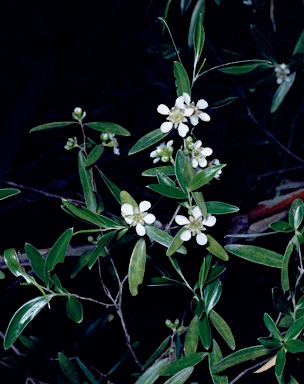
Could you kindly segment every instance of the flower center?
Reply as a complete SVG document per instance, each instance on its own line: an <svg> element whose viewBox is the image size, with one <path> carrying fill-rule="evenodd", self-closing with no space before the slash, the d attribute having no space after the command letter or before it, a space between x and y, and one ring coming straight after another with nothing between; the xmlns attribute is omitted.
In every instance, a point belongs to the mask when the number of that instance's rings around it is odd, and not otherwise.
<svg viewBox="0 0 304 384"><path fill-rule="evenodd" d="M144 223L143 219L146 214L145 212L141 212L137 209L135 209L133 215L133 222L137 223L136 224L140 223L138 224L142 224Z"/></svg>
<svg viewBox="0 0 304 384"><path fill-rule="evenodd" d="M188 224L188 228L191 232L193 234L197 234L201 233L201 231L205 229L202 223L201 218L196 218L198 219L192 218L190 216L190 223Z"/></svg>
<svg viewBox="0 0 304 384"><path fill-rule="evenodd" d="M172 123L180 123L184 121L184 112L178 108L173 107L170 112L170 114L168 118Z"/></svg>

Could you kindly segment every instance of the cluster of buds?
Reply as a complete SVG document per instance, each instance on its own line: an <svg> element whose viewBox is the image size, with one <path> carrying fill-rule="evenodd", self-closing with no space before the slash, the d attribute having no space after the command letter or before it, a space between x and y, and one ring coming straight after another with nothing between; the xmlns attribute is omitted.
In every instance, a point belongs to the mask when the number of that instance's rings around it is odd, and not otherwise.
<svg viewBox="0 0 304 384"><path fill-rule="evenodd" d="M185 328L185 327L181 325L180 327L179 325L179 321L180 320L176 319L173 324L168 318L165 322L165 325L169 328L173 330L175 332L180 333L184 332Z"/></svg>
<svg viewBox="0 0 304 384"><path fill-rule="evenodd" d="M118 148L119 145L117 139L115 138L115 134L111 133L103 132L102 134L101 132L100 138L102 142L103 145L109 147L113 148L113 150L114 154L119 155L120 155L120 152Z"/></svg>
<svg viewBox="0 0 304 384"><path fill-rule="evenodd" d="M168 162L172 160L172 155L174 150L172 146L173 144L173 140L170 140L166 145L163 141L159 146L156 147L156 150L155 150L150 153L150 157L154 159L153 162L153 163L157 163L160 159L162 162Z"/></svg>
<svg viewBox="0 0 304 384"><path fill-rule="evenodd" d="M67 150L71 150L71 149L79 147L77 143L77 138L75 137L73 138L68 138L68 140L65 146L63 147Z"/></svg>
<svg viewBox="0 0 304 384"><path fill-rule="evenodd" d="M76 107L72 113L72 117L76 120L80 122L85 118L86 114L86 112L81 110L83 109L79 107Z"/></svg>

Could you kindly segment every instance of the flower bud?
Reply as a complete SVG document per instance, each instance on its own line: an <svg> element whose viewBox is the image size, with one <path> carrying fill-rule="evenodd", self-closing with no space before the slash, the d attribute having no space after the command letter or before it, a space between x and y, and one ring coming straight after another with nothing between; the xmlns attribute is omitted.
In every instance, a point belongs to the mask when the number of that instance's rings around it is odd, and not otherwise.
<svg viewBox="0 0 304 384"><path fill-rule="evenodd" d="M162 147L163 148L158 148L156 151L157 155L160 157L165 156L166 154L166 150Z"/></svg>
<svg viewBox="0 0 304 384"><path fill-rule="evenodd" d="M162 162L168 162L170 160L169 156L163 156L161 159Z"/></svg>
<svg viewBox="0 0 304 384"><path fill-rule="evenodd" d="M188 136L185 140L187 144L189 144L193 142L193 138L190 136Z"/></svg>
<svg viewBox="0 0 304 384"><path fill-rule="evenodd" d="M179 323L179 319L176 319L173 324L174 324L175 327L178 327Z"/></svg>
<svg viewBox="0 0 304 384"><path fill-rule="evenodd" d="M191 152L194 148L194 144L193 143L189 143L188 145L187 143L187 147Z"/></svg>
<svg viewBox="0 0 304 384"><path fill-rule="evenodd" d="M78 107L76 107L72 113L72 117L76 120L80 121L86 116L86 112L82 111L82 108Z"/></svg>
<svg viewBox="0 0 304 384"><path fill-rule="evenodd" d="M169 147L167 150L168 154L171 156L174 150L174 148L173 147Z"/></svg>
<svg viewBox="0 0 304 384"><path fill-rule="evenodd" d="M173 326L172 322L168 319L165 321L165 325L170 328L171 328L172 330Z"/></svg>
<svg viewBox="0 0 304 384"><path fill-rule="evenodd" d="M105 132L103 132L102 134L101 132L100 138L102 142L105 142L109 140L109 134Z"/></svg>
<svg viewBox="0 0 304 384"><path fill-rule="evenodd" d="M184 149L183 152L186 156L190 154L190 151L188 149Z"/></svg>
<svg viewBox="0 0 304 384"><path fill-rule="evenodd" d="M184 332L185 328L184 326L179 326L181 327L178 327L176 331L178 332L176 333L180 333Z"/></svg>
<svg viewBox="0 0 304 384"><path fill-rule="evenodd" d="M95 242L94 241L94 237L90 236L88 236L87 240L91 243Z"/></svg>

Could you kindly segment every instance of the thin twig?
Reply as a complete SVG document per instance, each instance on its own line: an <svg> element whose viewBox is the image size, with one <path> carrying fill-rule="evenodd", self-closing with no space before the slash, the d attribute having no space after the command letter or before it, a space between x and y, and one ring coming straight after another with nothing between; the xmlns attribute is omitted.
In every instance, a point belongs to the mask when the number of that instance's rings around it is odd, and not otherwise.
<svg viewBox="0 0 304 384"><path fill-rule="evenodd" d="M244 375L248 372L255 369L256 368L264 364L268 361L270 360L270 358L265 360L264 360L251 367L246 369L240 373L237 377L230 382L229 383L229 384L233 384L237 381Z"/></svg>

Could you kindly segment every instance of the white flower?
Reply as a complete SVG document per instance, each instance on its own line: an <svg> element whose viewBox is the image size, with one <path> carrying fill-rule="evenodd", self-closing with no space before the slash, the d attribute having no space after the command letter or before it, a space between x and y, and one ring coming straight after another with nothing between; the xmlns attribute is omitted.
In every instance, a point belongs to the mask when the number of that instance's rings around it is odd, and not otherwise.
<svg viewBox="0 0 304 384"><path fill-rule="evenodd" d="M205 226L211 227L211 226L215 225L216 221L216 217L208 214L207 218L202 219L202 213L200 209L196 206L192 211L192 215L189 216L189 219L182 215L176 215L175 220L178 225L183 225L186 230L180 236L181 240L186 241L190 240L191 236L196 236L196 242L200 245L205 245L208 241L207 236L201 231L205 231Z"/></svg>
<svg viewBox="0 0 304 384"><path fill-rule="evenodd" d="M220 165L220 161L217 159L213 159L212 161L208 162L208 167L214 166L216 165ZM214 177L214 178L218 180L220 179L220 175L222 174L222 170L220 169L221 170L217 171Z"/></svg>
<svg viewBox="0 0 304 384"><path fill-rule="evenodd" d="M153 162L153 163L157 163L160 159L161 160L164 162L168 162L170 159L173 152L173 146L172 148L173 142L173 140L170 140L166 145L165 142L163 142L158 146L156 148L156 150L155 150L150 153L150 157L154 159Z"/></svg>
<svg viewBox="0 0 304 384"><path fill-rule="evenodd" d="M243 4L246 5L253 5L252 0L243 0Z"/></svg>
<svg viewBox="0 0 304 384"><path fill-rule="evenodd" d="M138 205L140 206L135 208L130 204L126 203L121 206L121 212L122 216L128 225L135 226L136 231L139 236L144 236L146 233L145 224L153 224L156 219L154 215L146 212L151 206L151 203L148 201L143 201Z"/></svg>
<svg viewBox="0 0 304 384"><path fill-rule="evenodd" d="M170 131L174 128L178 128L178 132L181 137L185 137L188 131L189 131L189 127L183 123L187 122L187 118L193 113L193 108L188 108L183 104L182 106L178 98L175 103L175 107L169 109L165 104L160 104L157 108L158 112L163 115L168 115L166 122L162 123L160 128L163 133L166 133Z"/></svg>
<svg viewBox="0 0 304 384"><path fill-rule="evenodd" d="M202 144L201 140L199 140L194 143L194 147L191 153L192 159L192 167L196 169L199 165L202 169L203 168L207 166L207 162L206 157L211 155L213 152L212 148L206 147L202 147L201 148Z"/></svg>
<svg viewBox="0 0 304 384"><path fill-rule="evenodd" d="M115 134L110 133L109 135L110 141L111 139L111 143L113 146L113 151L115 155L120 155L120 150L118 148L119 145L117 139L115 138Z"/></svg>
<svg viewBox="0 0 304 384"><path fill-rule="evenodd" d="M192 109L192 113L189 118L192 125L195 126L199 123L199 118L203 121L208 122L210 121L210 117L207 113L200 111L207 108L208 104L206 100L202 99L199 100L196 105L192 102L190 97L188 93L183 93L183 95L178 98L176 104L181 110L184 104L186 109Z"/></svg>
<svg viewBox="0 0 304 384"><path fill-rule="evenodd" d="M280 84L284 82L290 82L291 80L290 75L289 77L290 71L289 67L288 69L286 65L287 64L281 63L283 64L277 64L275 67L275 73L277 78L276 80L277 84Z"/></svg>

